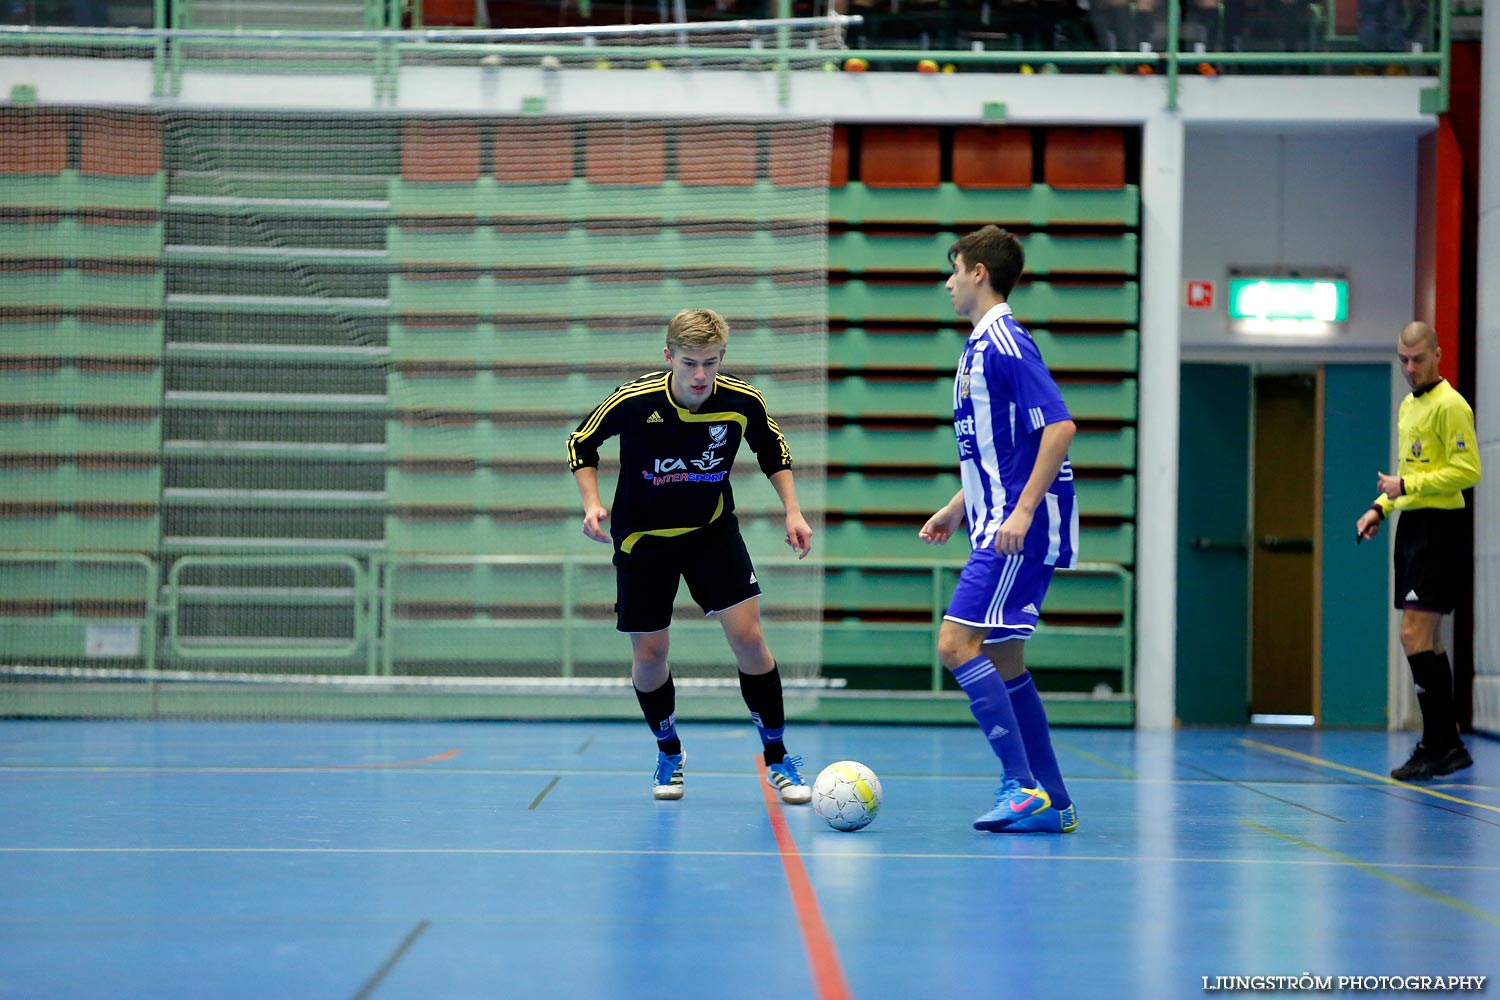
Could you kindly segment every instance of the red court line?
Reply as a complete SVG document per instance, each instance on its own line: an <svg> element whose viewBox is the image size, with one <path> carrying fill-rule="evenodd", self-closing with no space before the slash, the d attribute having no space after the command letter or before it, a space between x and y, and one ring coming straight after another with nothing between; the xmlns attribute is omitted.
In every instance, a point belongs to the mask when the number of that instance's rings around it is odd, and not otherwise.
<svg viewBox="0 0 1500 1000"><path fill-rule="evenodd" d="M757 754L755 759L760 778L760 784L792 897L819 1000L853 1000L833 941L823 920L817 900L795 842L783 815L778 793L767 782L767 770L762 758Z"/></svg>

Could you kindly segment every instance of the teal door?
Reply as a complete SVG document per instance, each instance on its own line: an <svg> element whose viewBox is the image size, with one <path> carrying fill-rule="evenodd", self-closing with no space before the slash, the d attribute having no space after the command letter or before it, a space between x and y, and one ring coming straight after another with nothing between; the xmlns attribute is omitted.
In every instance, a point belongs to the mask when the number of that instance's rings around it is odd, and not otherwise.
<svg viewBox="0 0 1500 1000"><path fill-rule="evenodd" d="M1176 715L1183 724L1242 724L1248 722L1249 636L1249 470L1251 374L1245 365L1182 364L1180 383L1176 685Z"/></svg>

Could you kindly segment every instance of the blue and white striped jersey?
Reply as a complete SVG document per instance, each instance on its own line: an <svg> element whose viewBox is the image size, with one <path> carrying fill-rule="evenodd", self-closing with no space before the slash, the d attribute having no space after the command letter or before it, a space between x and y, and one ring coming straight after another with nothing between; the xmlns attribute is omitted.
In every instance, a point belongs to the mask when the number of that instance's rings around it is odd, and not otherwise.
<svg viewBox="0 0 1500 1000"><path fill-rule="evenodd" d="M976 550L993 546L996 530L1016 505L1036 460L1043 426L1072 418L1031 334L1013 318L1009 305L1001 302L984 315L969 338L957 369L954 387L954 420L966 514L972 547ZM1072 522L1073 471L1066 458L1045 502L1036 511L1032 531L1037 532L1045 520L1058 518L1058 499L1067 498L1065 517ZM1048 564L1074 565L1073 539L1077 529L1066 523L1046 523L1047 535L1064 550L1049 551Z"/></svg>

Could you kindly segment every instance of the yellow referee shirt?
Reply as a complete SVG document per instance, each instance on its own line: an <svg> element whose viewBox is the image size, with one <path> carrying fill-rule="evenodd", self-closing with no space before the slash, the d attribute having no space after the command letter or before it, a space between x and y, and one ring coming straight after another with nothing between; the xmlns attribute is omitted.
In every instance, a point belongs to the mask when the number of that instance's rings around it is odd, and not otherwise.
<svg viewBox="0 0 1500 1000"><path fill-rule="evenodd" d="M1461 492L1476 485L1481 479L1481 465L1472 409L1465 399L1444 379L1429 388L1408 394L1401 403L1398 413L1399 462L1396 474L1402 478L1404 493L1394 501L1382 494L1373 502L1387 515L1394 509L1458 509L1466 506Z"/></svg>

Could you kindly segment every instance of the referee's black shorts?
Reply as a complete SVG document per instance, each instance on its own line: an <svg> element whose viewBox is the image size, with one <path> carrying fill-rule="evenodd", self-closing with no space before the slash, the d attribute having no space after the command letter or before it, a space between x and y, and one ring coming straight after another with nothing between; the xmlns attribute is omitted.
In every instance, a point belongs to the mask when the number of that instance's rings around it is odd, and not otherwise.
<svg viewBox="0 0 1500 1000"><path fill-rule="evenodd" d="M617 630L626 633L650 633L669 628L679 580L686 580L691 596L706 615L718 613L761 595L761 591L735 515L731 513L703 528L675 537L644 536L626 554L616 549L613 559L616 570L617 594Z"/></svg>
<svg viewBox="0 0 1500 1000"><path fill-rule="evenodd" d="M1409 607L1444 614L1451 613L1467 592L1471 562L1467 514L1464 509L1417 508L1399 511L1394 552L1395 583L1394 592L1394 607L1399 610Z"/></svg>

